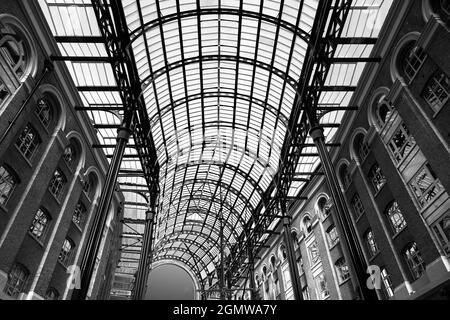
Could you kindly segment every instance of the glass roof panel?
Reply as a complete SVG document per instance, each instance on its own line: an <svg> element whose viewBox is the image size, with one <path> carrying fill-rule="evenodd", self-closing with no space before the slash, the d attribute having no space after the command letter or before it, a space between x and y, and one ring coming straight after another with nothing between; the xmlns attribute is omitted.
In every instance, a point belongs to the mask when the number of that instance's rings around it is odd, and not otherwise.
<svg viewBox="0 0 450 320"><path fill-rule="evenodd" d="M131 40L131 46L143 91L143 96L160 169L160 194L154 244L153 260L176 259L194 269L203 278L215 267L209 253L220 255L218 226L220 215L226 222L223 235L227 248L234 243L263 201L280 167L280 158L297 93L297 87L307 53L309 40L317 14L318 0L286 0L282 2L273 0L202 0L198 1L152 0L123 0L122 4ZM68 59L66 65L80 94L85 111L93 123L102 150L109 159L113 155L117 127L122 121L122 103L111 66L106 60L86 61ZM87 0L38 0L63 57L107 57L104 44L98 37L100 33L91 2ZM356 60L352 63L339 61L332 63L319 103L322 110L321 122L325 127L327 143L333 141L366 64ZM119 174L119 182L126 198L124 234L142 234L149 193L135 145L129 146ZM343 38L367 38L376 40L393 0L354 0L344 28ZM370 58L375 43L360 41L347 41L337 47L335 58ZM314 172L320 164L314 147L303 148L296 170L301 173ZM122 251L117 273L136 274L137 264L127 260L130 256ZM308 183L292 181L288 196L297 196ZM122 240L123 249L133 244L131 236ZM178 236L190 240L189 245L176 240ZM309 137L305 143L313 144ZM134 248L141 248L138 241Z"/></svg>

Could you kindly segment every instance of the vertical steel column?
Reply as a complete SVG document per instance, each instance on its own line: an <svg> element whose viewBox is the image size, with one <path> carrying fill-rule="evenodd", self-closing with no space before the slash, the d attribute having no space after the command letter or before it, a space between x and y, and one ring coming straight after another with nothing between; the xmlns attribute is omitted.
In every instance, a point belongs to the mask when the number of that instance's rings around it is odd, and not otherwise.
<svg viewBox="0 0 450 320"><path fill-rule="evenodd" d="M108 215L108 211L112 200L115 189L118 173L119 172L125 149L131 133L131 124L133 119L133 115L130 117L126 117L122 125L118 130L117 143L107 174L105 183L103 187L94 221L85 249L81 266L81 289L75 289L72 295L72 300L82 300L86 299L95 265L96 258L98 254L102 238L103 232L105 228Z"/></svg>
<svg viewBox="0 0 450 320"><path fill-rule="evenodd" d="M250 294L250 298L252 301L256 300L255 283L254 267L253 248L252 244L251 244L247 246L247 251L249 267L249 280Z"/></svg>
<svg viewBox="0 0 450 320"><path fill-rule="evenodd" d="M148 278L149 269L148 268L148 260L149 254L151 250L153 233L153 225L155 214L154 208L153 207L146 211L146 221L140 260L139 259L139 264L136 279L136 286L134 292L134 300L142 300L144 296L146 290L146 286Z"/></svg>
<svg viewBox="0 0 450 320"><path fill-rule="evenodd" d="M221 211L219 219L220 225L220 275L219 282L220 294L220 298L221 300L225 300L225 289L224 268L224 257L223 234L224 226L223 219L223 215Z"/></svg>
<svg viewBox="0 0 450 320"><path fill-rule="evenodd" d="M369 275L365 272L367 267L364 261L361 247L357 240L356 231L352 227L345 201L344 196L340 190L339 185L331 158L325 144L325 139L322 127L318 126L316 121L310 116L309 118L311 125L310 135L312 138L318 151L325 173L327 183L335 205L336 213L334 219L341 234L344 254L347 252L348 257L347 261L356 278L352 280L356 287L355 289L362 299L369 300L377 300L376 293L366 287L366 281Z"/></svg>
<svg viewBox="0 0 450 320"><path fill-rule="evenodd" d="M293 239L291 233L291 227L290 218L287 212L286 203L284 199L280 199L281 210L283 218L284 240L286 244L287 256L292 286L295 300L303 300L303 296L301 290L301 284L299 274L298 266L296 262L295 253L293 243Z"/></svg>

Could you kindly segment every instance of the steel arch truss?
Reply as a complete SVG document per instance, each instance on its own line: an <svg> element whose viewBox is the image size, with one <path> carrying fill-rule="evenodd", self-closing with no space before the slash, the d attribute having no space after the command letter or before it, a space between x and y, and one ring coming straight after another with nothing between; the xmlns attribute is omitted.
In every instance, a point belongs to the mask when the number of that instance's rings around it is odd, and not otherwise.
<svg viewBox="0 0 450 320"><path fill-rule="evenodd" d="M370 6L360 5L359 1L330 0L318 1L269 1L251 2L190 1L129 0L124 7L118 0L80 1L75 7L63 0L41 0L41 6L61 52L54 60L65 61L84 104L75 109L86 113L93 122L99 140L93 145L111 158L114 148L117 128L125 121L133 121L133 145L126 148L118 181L126 199L124 239L135 233L144 234L145 212L148 205L156 205L158 215L154 222L153 261L173 259L186 264L203 281L200 274L209 273L210 248L217 248L222 237L227 249L228 273L234 286L248 270L248 246L254 259L273 233L280 216L279 200L303 199L302 192L316 172L320 163L316 149L307 135L308 125L305 109L324 127L329 146L338 147L340 142L332 142L345 113L358 107L349 104L365 64L380 61L371 54L379 32L375 24L385 17L392 0L381 0ZM122 260L132 274L140 257L126 252L133 248L122 248ZM193 235L186 247L175 245L174 236ZM368 14L375 14L374 24L359 25ZM224 234L220 236L218 218L225 217ZM163 254L159 247L174 251ZM96 12L99 21L90 20ZM78 19L63 19L72 15Z"/></svg>

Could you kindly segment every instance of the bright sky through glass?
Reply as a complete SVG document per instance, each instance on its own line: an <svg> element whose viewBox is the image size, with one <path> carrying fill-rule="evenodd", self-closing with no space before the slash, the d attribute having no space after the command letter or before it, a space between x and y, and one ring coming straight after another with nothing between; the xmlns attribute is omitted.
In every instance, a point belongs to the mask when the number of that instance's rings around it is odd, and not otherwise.
<svg viewBox="0 0 450 320"><path fill-rule="evenodd" d="M199 279L205 279L213 269L219 255L219 216L224 215L225 254L243 231L243 227L263 200L263 196L279 169L280 156L293 106L299 79L318 5L318 0L252 1L201 0L197 1L154 1L122 0L123 7L132 41L132 48L143 89L143 93L160 166L160 195L153 261L176 260L190 267ZM101 150L112 156L117 130L103 125L121 124L121 111L113 111L122 104L118 92L110 88L116 86L111 66L106 62L68 62L67 67L86 107L99 107L105 110L87 112L95 125L100 143L110 146ZM39 0L52 32L57 39L62 56L107 57L103 42L89 41L90 37L100 36L91 2L86 0ZM129 146L121 168L139 172L120 175L119 180L126 199L122 259L117 271L118 276L135 273L140 255L140 239L144 226L137 221L145 218L147 189L135 148ZM356 58L370 57L374 44L350 40L377 37L393 0L354 0L342 37L349 40L339 46L335 57ZM345 110L327 112L322 118L328 143L332 141L354 92L345 88L356 87L366 63L349 61L332 64L326 84L331 88L342 87L342 90L324 90L320 102L322 109L340 107ZM304 148L296 172L313 172L319 163L315 147ZM298 196L306 182L293 181L288 196ZM94 90L90 87L110 87Z"/></svg>

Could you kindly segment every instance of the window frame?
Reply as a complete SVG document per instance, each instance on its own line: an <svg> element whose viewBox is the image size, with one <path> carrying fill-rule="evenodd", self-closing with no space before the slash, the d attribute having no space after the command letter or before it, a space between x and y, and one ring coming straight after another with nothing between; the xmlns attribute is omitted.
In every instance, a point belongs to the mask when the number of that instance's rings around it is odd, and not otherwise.
<svg viewBox="0 0 450 320"><path fill-rule="evenodd" d="M336 226L333 224L329 226L326 231L327 238L330 249L334 248L340 241L340 239ZM333 239L332 235L332 231L335 236Z"/></svg>
<svg viewBox="0 0 450 320"><path fill-rule="evenodd" d="M37 102L35 109L35 114L39 120L39 121L44 128L48 130L53 119L53 112L52 107L48 100L44 98L40 98ZM45 117L45 112L48 112L48 117ZM45 111L44 108L48 108Z"/></svg>
<svg viewBox="0 0 450 320"><path fill-rule="evenodd" d="M15 263L8 274L8 278L3 291L5 294L13 298L17 298L25 289L27 285L30 275L29 270L23 265L19 263ZM18 275L16 274L12 274L16 271L21 273ZM22 280L19 276L23 275ZM14 275L14 280L13 278Z"/></svg>
<svg viewBox="0 0 450 320"><path fill-rule="evenodd" d="M62 264L63 266L67 268L72 261L74 250L76 246L74 242L71 238L67 237L66 237L61 248L58 258L58 262ZM65 250L66 244L67 242L70 246L69 251Z"/></svg>
<svg viewBox="0 0 450 320"><path fill-rule="evenodd" d="M381 280L383 284L385 293L386 293L389 298L395 297L394 296L395 294L392 281L390 275L385 267L381 267L380 270L380 274Z"/></svg>
<svg viewBox="0 0 450 320"><path fill-rule="evenodd" d="M350 270L348 265L346 261L345 262L345 258L341 257L336 261L334 265L339 282L339 285L341 285L350 279L351 275L350 274Z"/></svg>
<svg viewBox="0 0 450 320"><path fill-rule="evenodd" d="M397 201L392 201L387 207L385 211L385 215L387 216L389 223L394 234L394 236L402 232L407 226L407 222L401 210ZM396 215L398 216L399 213L401 218L402 219L395 219L395 221L403 220L402 221L402 223L396 223L396 225L394 225L392 217ZM391 214L394 210L397 214Z"/></svg>
<svg viewBox="0 0 450 320"><path fill-rule="evenodd" d="M325 300L329 298L330 296L330 291L328 287L328 284L326 280L326 276L324 272L323 271L314 278L317 290L317 297L321 300ZM321 283L324 283L324 286L322 287Z"/></svg>
<svg viewBox="0 0 450 320"><path fill-rule="evenodd" d="M430 78L422 91L421 96L427 103L432 110L437 114L446 104L450 98L450 77L448 77L446 73L440 70L433 74ZM446 87L443 83L447 83Z"/></svg>
<svg viewBox="0 0 450 320"><path fill-rule="evenodd" d="M421 47L414 44L408 49L404 57L403 71L410 84L417 75L420 70L428 57L428 54Z"/></svg>
<svg viewBox="0 0 450 320"><path fill-rule="evenodd" d="M405 123L402 122L389 140L388 144L388 148L397 163L398 164L402 162L408 156L412 149L416 146L416 142L414 138L411 134ZM398 138L401 134L404 138L404 143L400 148L397 144L394 139ZM406 150L410 146L410 151Z"/></svg>
<svg viewBox="0 0 450 320"><path fill-rule="evenodd" d="M450 211L448 211L443 215L432 225L432 229L436 236L444 252L445 252L447 256L450 256ZM442 224L447 224L447 228L446 226ZM444 231L448 229L448 232Z"/></svg>
<svg viewBox="0 0 450 320"><path fill-rule="evenodd" d="M407 264L410 271L410 273L414 280L418 280L420 278L425 274L426 270L426 266L425 262L422 257L419 249L416 242L413 242L409 244L402 250L403 256ZM415 257L416 258L421 261L414 261ZM414 254L410 253L413 248Z"/></svg>
<svg viewBox="0 0 450 320"><path fill-rule="evenodd" d="M37 152L39 147L42 142L42 140L36 129L29 122L21 132L16 141L15 144L16 147L20 153L27 161L31 161ZM34 136L30 141L27 137L30 133Z"/></svg>
<svg viewBox="0 0 450 320"><path fill-rule="evenodd" d="M357 220L361 218L365 213L365 208L361 199L358 193L355 193L351 200L351 204L355 215L355 220Z"/></svg>
<svg viewBox="0 0 450 320"><path fill-rule="evenodd" d="M46 209L42 207L40 207L36 212L33 218L33 220L30 226L28 231L31 236L42 243L45 239L48 231L49 230L52 218ZM35 233L36 227L35 223L39 222L42 227L42 230L40 230L41 234L39 235ZM45 217L46 219L45 224L40 223L40 218L37 222L37 215L42 212L42 216L39 218Z"/></svg>
<svg viewBox="0 0 450 320"><path fill-rule="evenodd" d="M49 192L59 201L61 199L63 192L64 187L67 182L67 179L61 169L57 168L54 172L54 173L50 181L48 188ZM55 186L54 180L57 179L55 176L58 172L61 178L61 179L57 186L56 184Z"/></svg>
<svg viewBox="0 0 450 320"><path fill-rule="evenodd" d="M376 194L381 191L386 184L387 183L387 179L385 175L383 173L378 163L375 163L371 168L368 173L368 177L372 185L373 190Z"/></svg>
<svg viewBox="0 0 450 320"><path fill-rule="evenodd" d="M375 236L373 230L369 228L365 233L364 236L364 240L369 253L370 258L374 258L379 252L379 249L375 239Z"/></svg>
<svg viewBox="0 0 450 320"><path fill-rule="evenodd" d="M429 163L425 163L409 181L408 185L414 195L414 199L421 210L422 210L428 206L438 198L445 190L445 189L435 173L431 167ZM422 189L418 181L418 177L425 174L433 179L433 182L428 185L426 189ZM432 192L435 194L429 197ZM421 181L426 181L423 177Z"/></svg>
<svg viewBox="0 0 450 320"><path fill-rule="evenodd" d="M6 188L9 188L6 195L3 192L4 186L1 184L3 184L5 179L4 177L0 175L0 202L0 206L6 206L6 205L11 198L11 197L19 182L19 181L14 171L12 170L7 166L3 165L0 165L0 173L1 175L2 168L10 180L5 183L10 183L10 185Z"/></svg>

